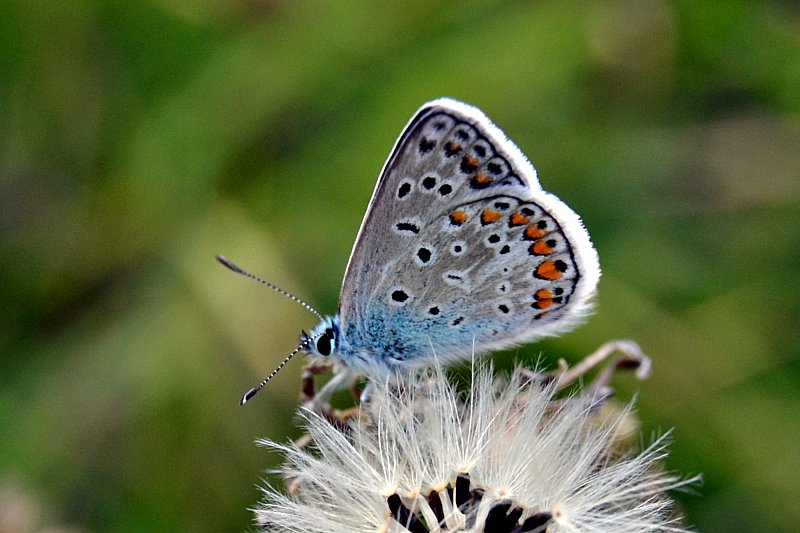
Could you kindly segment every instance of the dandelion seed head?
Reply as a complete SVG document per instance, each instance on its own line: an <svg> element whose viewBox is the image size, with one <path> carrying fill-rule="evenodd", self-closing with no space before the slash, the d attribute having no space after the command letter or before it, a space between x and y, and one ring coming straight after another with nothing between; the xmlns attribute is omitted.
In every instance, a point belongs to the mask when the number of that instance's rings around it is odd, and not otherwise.
<svg viewBox="0 0 800 533"><path fill-rule="evenodd" d="M693 482L664 472L657 465L666 456L666 435L638 453L624 453L618 449L620 431L630 422L630 408L601 416L591 398L579 396L555 399L555 387L526 379L521 368L505 379L495 377L491 366L474 364L469 388L463 394L438 366L402 386L373 380L370 398L345 430L309 409L300 413L313 445L305 448L266 441L262 444L281 452L287 460L280 473L292 481L295 488L288 496L271 487L264 488L264 501L256 510L256 522L263 531L340 533L356 531L396 533L453 532L597 532L684 532L666 492Z"/></svg>

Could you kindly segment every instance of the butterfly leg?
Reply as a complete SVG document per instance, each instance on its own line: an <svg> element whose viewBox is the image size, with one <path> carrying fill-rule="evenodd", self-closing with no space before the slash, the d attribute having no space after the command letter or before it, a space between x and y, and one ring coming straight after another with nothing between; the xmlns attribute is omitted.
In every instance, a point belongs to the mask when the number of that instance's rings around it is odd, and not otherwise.
<svg viewBox="0 0 800 533"><path fill-rule="evenodd" d="M363 389L358 396L359 400L359 404L363 405L367 403L370 399L372 395L372 392L375 386L373 382L369 381Z"/></svg>
<svg viewBox="0 0 800 533"><path fill-rule="evenodd" d="M343 367L338 370L331 379L318 392L314 393L313 376L331 368L331 366L322 370L317 368L313 368L304 372L303 393L303 403L308 407L313 409L323 404L329 403L332 394L342 389L351 388L355 387L362 374L355 370Z"/></svg>
<svg viewBox="0 0 800 533"><path fill-rule="evenodd" d="M303 405L313 403L317 395L315 380L315 377L332 370L334 366L330 363L309 363L303 369L301 380L301 387L300 400Z"/></svg>

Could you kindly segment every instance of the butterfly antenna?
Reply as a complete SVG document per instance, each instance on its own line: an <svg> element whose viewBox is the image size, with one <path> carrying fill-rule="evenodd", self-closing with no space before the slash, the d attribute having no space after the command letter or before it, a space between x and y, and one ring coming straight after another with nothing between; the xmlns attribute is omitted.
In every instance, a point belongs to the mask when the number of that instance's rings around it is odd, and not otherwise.
<svg viewBox="0 0 800 533"><path fill-rule="evenodd" d="M249 272L244 270L220 254L214 257L224 266L236 273L243 275L264 285L287 297L301 305L314 314L322 321L323 317L319 312L310 305L304 301L285 290ZM302 345L288 357L286 361L278 367L278 371L288 359L302 347ZM268 377L264 383L270 379ZM256 392L250 391L254 394Z"/></svg>
<svg viewBox="0 0 800 533"><path fill-rule="evenodd" d="M296 354L308 344L308 340L307 342L303 342L288 355L285 358L269 375L255 387L251 388L240 400L240 405L243 405L259 392L288 362Z"/></svg>

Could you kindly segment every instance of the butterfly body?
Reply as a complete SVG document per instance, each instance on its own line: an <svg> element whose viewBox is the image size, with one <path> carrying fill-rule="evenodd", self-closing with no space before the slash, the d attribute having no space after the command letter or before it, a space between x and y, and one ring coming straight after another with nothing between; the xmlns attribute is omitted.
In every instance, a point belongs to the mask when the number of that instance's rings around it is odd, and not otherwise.
<svg viewBox="0 0 800 533"><path fill-rule="evenodd" d="M434 358L446 364L480 353L505 348L568 330L586 314L600 275L596 252L579 217L557 197L541 189L534 168L517 147L478 109L453 99L438 99L423 106L405 128L383 168L352 252L342 288L338 315L327 317L302 340L310 357L333 357L351 371L383 376L405 369L429 366Z"/></svg>

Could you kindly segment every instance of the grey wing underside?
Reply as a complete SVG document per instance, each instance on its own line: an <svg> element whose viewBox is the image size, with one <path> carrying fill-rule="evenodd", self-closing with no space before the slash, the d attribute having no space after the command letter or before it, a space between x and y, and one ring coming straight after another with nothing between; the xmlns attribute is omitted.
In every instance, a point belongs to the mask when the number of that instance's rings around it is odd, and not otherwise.
<svg viewBox="0 0 800 533"><path fill-rule="evenodd" d="M533 167L515 145L476 108L450 99L439 99L423 106L404 129L382 170L352 252L344 280L340 300L340 315L343 326L373 335L395 337L387 346L429 345L445 355L498 348L561 331L583 315L600 274L595 251L578 216L555 196L541 190Z"/></svg>

